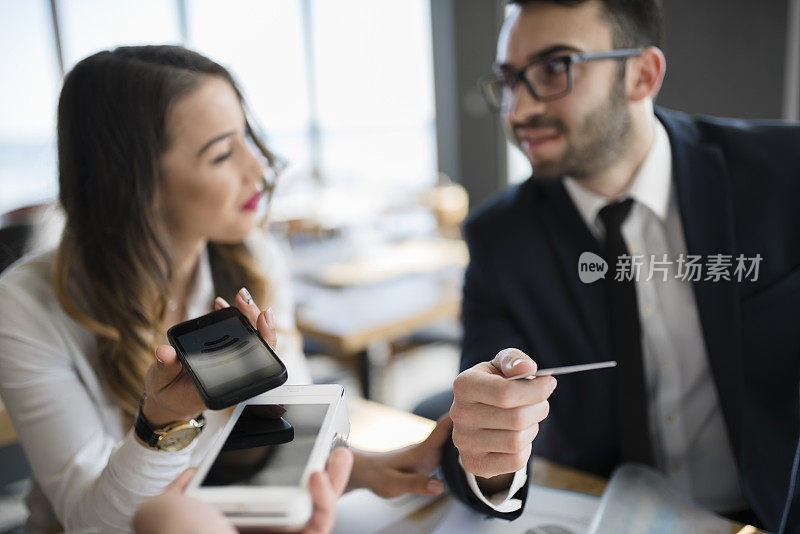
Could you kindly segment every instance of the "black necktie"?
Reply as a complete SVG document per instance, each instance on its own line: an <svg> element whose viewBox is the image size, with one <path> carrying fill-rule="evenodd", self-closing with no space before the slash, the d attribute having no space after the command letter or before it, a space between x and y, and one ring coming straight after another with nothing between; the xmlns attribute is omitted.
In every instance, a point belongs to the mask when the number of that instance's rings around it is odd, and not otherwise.
<svg viewBox="0 0 800 534"><path fill-rule="evenodd" d="M617 361L617 400L619 433L622 462L638 462L653 465L648 419L648 406L641 340L641 332L634 278L630 276L617 281L616 276L617 257L629 254L620 227L632 208L633 199L628 199L603 207L598 214L605 228L604 252L609 268L606 276L607 296L606 307L614 357Z"/></svg>

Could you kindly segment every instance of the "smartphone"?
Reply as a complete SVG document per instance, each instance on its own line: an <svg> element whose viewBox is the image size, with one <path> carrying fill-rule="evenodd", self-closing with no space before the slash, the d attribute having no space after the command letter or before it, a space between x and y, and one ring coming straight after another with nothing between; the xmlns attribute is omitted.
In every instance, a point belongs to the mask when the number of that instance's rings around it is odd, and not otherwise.
<svg viewBox="0 0 800 534"><path fill-rule="evenodd" d="M235 526L255 526L295 530L302 528L310 518L313 510L313 503L307 486L311 472L324 470L327 459L333 447L347 444L349 428L343 389L341 385L291 385L261 395L237 406L232 415L187 488L186 495L211 504L221 510Z"/></svg>
<svg viewBox="0 0 800 534"><path fill-rule="evenodd" d="M175 349L184 369L189 373L205 404L210 409L217 410L225 408L275 388L286 382L288 375L285 366L244 315L236 307L228 307L176 325L170 328L167 333L168 340Z"/></svg>

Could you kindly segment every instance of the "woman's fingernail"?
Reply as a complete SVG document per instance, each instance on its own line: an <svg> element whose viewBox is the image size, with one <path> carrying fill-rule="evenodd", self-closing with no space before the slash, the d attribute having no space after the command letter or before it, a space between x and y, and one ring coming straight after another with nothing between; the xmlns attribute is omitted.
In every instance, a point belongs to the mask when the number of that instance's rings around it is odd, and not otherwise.
<svg viewBox="0 0 800 534"><path fill-rule="evenodd" d="M442 481L438 479L430 478L426 484L426 490L430 492L440 492L444 490L444 485Z"/></svg>
<svg viewBox="0 0 800 534"><path fill-rule="evenodd" d="M252 298L248 290L244 287L242 287L240 291L240 295L245 299L248 304L252 304Z"/></svg>
<svg viewBox="0 0 800 534"><path fill-rule="evenodd" d="M274 315L271 308L266 309L266 320L267 324L270 328L275 329L275 322Z"/></svg>
<svg viewBox="0 0 800 534"><path fill-rule="evenodd" d="M518 365L524 361L522 358L517 358L512 361L509 366L512 368Z"/></svg>
<svg viewBox="0 0 800 534"><path fill-rule="evenodd" d="M222 307L229 307L229 303L224 299L221 297L217 297L215 300L215 304L216 304Z"/></svg>

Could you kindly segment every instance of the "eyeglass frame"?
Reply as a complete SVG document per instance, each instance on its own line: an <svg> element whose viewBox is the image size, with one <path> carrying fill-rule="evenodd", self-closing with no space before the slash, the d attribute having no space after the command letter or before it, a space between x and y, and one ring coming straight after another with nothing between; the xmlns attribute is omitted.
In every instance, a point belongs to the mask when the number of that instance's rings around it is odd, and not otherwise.
<svg viewBox="0 0 800 534"><path fill-rule="evenodd" d="M494 111L502 111L505 107L491 103L487 87L494 81L504 80L510 75L517 84L522 83L533 98L540 102L548 102L562 98L572 92L574 82L572 70L572 65L598 60L613 59L624 59L640 55L645 49L640 47L636 48L615 49L610 51L593 53L583 52L576 52L558 55L551 57L542 57L534 59L521 69L503 73L495 72L485 75L478 80L478 85L482 95L490 109ZM553 95L542 97L538 95L532 85L525 76L525 72L532 66L553 60L562 60L566 66L567 84L566 90Z"/></svg>

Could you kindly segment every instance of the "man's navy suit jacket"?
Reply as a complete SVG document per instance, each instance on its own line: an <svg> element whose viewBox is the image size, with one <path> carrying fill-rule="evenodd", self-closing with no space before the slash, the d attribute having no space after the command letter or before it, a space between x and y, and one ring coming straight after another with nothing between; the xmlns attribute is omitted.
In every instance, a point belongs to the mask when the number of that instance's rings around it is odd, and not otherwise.
<svg viewBox="0 0 800 534"><path fill-rule="evenodd" d="M667 130L671 144L674 186L689 254L730 256L762 257L757 281L697 281L693 286L713 379L747 499L767 529L778 530L782 517L788 517L787 532L800 531L800 504L795 484L800 407L800 126L770 122L691 117L659 108L655 113ZM607 330L603 281L585 284L578 278L578 258L584 250L600 254L600 245L587 228L560 181L538 181L534 178L503 192L476 210L465 226L471 257L464 285L462 370L491 359L501 348L517 347L533 357L541 368L614 359ZM607 477L619 461L613 369L576 374L562 379L550 400L551 410L532 446L534 455ZM499 514L472 497L457 462L457 452L450 442L445 450L443 469L450 488L459 498L487 514L512 519L521 513ZM517 495L525 499L527 488Z"/></svg>

